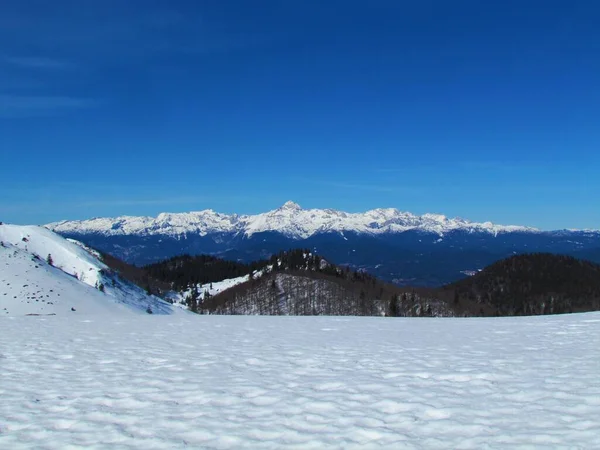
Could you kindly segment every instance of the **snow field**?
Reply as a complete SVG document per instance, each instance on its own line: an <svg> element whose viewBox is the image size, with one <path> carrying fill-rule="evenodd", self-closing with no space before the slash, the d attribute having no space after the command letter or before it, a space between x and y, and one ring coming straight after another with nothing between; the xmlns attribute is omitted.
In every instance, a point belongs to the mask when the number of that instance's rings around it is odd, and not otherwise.
<svg viewBox="0 0 600 450"><path fill-rule="evenodd" d="M120 449L227 448L382 448L405 449L560 448L600 448L600 312L574 315L527 318L451 319L330 318L326 317L164 316L17 317L0 319L0 449L28 448L59 449L84 447Z"/></svg>

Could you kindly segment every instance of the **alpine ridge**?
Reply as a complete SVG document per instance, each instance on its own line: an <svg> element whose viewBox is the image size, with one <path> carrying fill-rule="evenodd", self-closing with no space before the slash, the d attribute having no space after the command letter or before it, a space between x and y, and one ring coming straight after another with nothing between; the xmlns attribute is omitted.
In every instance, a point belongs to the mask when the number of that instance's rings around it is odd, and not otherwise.
<svg viewBox="0 0 600 450"><path fill-rule="evenodd" d="M132 264L145 265L183 254L218 256L227 260L246 262L269 258L280 251L299 248L307 248L336 264L367 272L399 285L424 286L439 286L456 281L494 262L512 255L533 252L561 253L600 262L600 232L571 230L545 231L523 226L494 224L490 222L479 223L459 218L450 218L437 214L424 214L420 216L392 208L375 209L361 213L351 213L330 209L305 209L290 201L271 211L254 215L223 214L211 210L183 213L163 213L155 217L136 217L130 216L50 223L47 228Z"/></svg>
<svg viewBox="0 0 600 450"><path fill-rule="evenodd" d="M143 235L159 235L179 236L191 233L203 236L216 233L237 233L249 237L256 233L267 232L276 232L293 239L306 239L318 233L333 232L350 232L373 235L391 233L399 233L411 230L437 234L441 236L452 231L482 232L494 235L513 232L535 232L540 231L531 227L498 225L490 222L479 223L457 218L451 218L437 214L426 214L419 216L393 208L383 208L370 210L363 213L351 213L330 209L303 209L296 203L289 201L277 209L256 215L229 215L216 212L210 209L196 212L182 213L162 213L155 217L146 217L124 216L113 218L95 218L87 220L67 221L57 222L46 225L51 230L65 234L99 233L109 236L134 234Z"/></svg>

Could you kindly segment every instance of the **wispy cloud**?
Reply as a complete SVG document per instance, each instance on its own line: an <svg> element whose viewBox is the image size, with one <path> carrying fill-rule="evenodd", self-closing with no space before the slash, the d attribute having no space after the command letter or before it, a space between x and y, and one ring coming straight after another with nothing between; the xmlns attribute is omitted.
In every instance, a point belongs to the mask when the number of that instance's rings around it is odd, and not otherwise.
<svg viewBox="0 0 600 450"><path fill-rule="evenodd" d="M170 70L176 73L188 59L252 47L268 41L260 30L251 31L238 29L218 16L208 17L210 8L199 7L195 4L155 2L140 4L115 0L86 0L84 8L78 1L59 2L63 5L33 7L20 0L7 0L0 5L0 118L46 117L80 110L98 105L97 96L102 98L101 103L119 95L122 90L105 90L106 85L114 81L123 82L119 75L103 76L107 69L112 72L117 67L128 67L145 74L160 72L159 76L164 77Z"/></svg>
<svg viewBox="0 0 600 450"><path fill-rule="evenodd" d="M19 57L7 57L2 60L10 66L26 69L57 70L66 70L73 69L77 66L70 62L62 60L51 58L35 56L23 56Z"/></svg>
<svg viewBox="0 0 600 450"><path fill-rule="evenodd" d="M65 6L38 10L26 5L20 0L6 0L13 5L0 13L0 42L20 42L39 52L33 55L15 55L11 60L12 64L37 68L66 68L71 64L54 57L58 55L65 56L83 66L91 65L98 66L106 63L131 64L142 61L160 60L161 55L219 53L257 45L269 40L262 33L237 30L225 25L220 17L207 17L207 13L192 3L165 4L161 5L132 2L124 2L116 0L87 0L83 9L78 2L73 2L74 7ZM10 47L0 44L0 49Z"/></svg>
<svg viewBox="0 0 600 450"><path fill-rule="evenodd" d="M56 115L66 111L92 107L97 106L99 102L93 99L64 96L45 96L23 95L0 95L0 118L21 118L44 117Z"/></svg>

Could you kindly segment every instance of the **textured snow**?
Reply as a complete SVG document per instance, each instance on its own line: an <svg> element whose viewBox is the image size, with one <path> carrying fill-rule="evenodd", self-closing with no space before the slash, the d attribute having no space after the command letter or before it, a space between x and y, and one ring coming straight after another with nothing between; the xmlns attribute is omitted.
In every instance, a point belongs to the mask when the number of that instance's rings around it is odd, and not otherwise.
<svg viewBox="0 0 600 450"><path fill-rule="evenodd" d="M44 314L125 314L129 312L145 313L148 307L156 314L169 314L176 311L171 305L156 297L147 295L142 289L123 280L97 258L97 254L79 243L65 239L59 235L45 228L36 226L20 226L4 224L0 226L0 308L0 316L11 315ZM49 253L52 258L52 266L45 263ZM97 289L102 284L104 292Z"/></svg>
<svg viewBox="0 0 600 450"><path fill-rule="evenodd" d="M350 213L329 209L303 209L296 203L286 202L283 206L275 210L255 215L229 215L217 213L211 210L186 213L163 213L155 217L138 217L128 216L113 218L97 218L80 221L65 221L48 224L48 228L61 233L98 233L108 235L161 235L180 236L191 232L202 236L215 233L242 233L248 236L258 232L275 231L294 238L307 238L315 234L325 232L342 232L347 231L372 234L395 233L411 230L418 230L442 234L456 230L476 231L494 234L521 231L533 232L538 230L525 227L496 225L489 222L477 223L458 218L448 218L442 215L430 214L419 216L392 208L371 210L364 213Z"/></svg>
<svg viewBox="0 0 600 450"><path fill-rule="evenodd" d="M88 253L100 261L102 260L102 256L101 253L94 249L77 240L69 238L67 238L67 241L77 245L82 248Z"/></svg>
<svg viewBox="0 0 600 450"><path fill-rule="evenodd" d="M22 226L5 224L0 226L0 241L10 244L33 255L37 255L44 261L49 253L52 257L54 266L73 276L77 276L79 280L91 286L100 281L99 271L108 267L80 246L63 238L55 233L39 226Z"/></svg>
<svg viewBox="0 0 600 450"><path fill-rule="evenodd" d="M427 319L206 316L126 316L116 319L101 315L84 319L71 316L0 318L0 449L40 448L49 449L79 448L154 449L192 448L225 449L252 448L372 448L409 449L600 448L600 313L522 318L464 319Z"/></svg>
<svg viewBox="0 0 600 450"><path fill-rule="evenodd" d="M11 246L0 247L0 316L8 316L34 314L97 314L126 313L130 310L122 308L109 299L106 295L58 269L47 265L44 261L32 259L31 254ZM75 307L75 311L70 310Z"/></svg>

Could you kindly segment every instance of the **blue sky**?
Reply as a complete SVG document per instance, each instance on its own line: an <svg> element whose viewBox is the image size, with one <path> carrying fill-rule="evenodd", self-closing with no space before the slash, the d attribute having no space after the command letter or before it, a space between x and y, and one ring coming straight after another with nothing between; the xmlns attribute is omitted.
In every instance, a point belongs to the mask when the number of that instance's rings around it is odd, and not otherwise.
<svg viewBox="0 0 600 450"><path fill-rule="evenodd" d="M451 1L225 0L192 1L124 0L4 0L0 5L0 221L34 223L101 216L152 214L210 208L224 212L255 213L272 209L291 199L306 207L328 207L355 212L378 207L394 207L416 213L434 212L476 220L529 225L544 228L600 228L600 3L591 1Z"/></svg>

